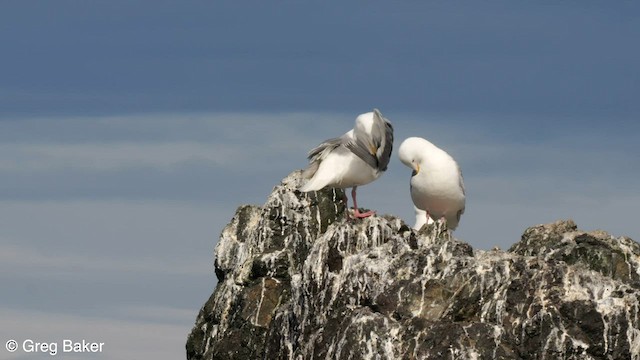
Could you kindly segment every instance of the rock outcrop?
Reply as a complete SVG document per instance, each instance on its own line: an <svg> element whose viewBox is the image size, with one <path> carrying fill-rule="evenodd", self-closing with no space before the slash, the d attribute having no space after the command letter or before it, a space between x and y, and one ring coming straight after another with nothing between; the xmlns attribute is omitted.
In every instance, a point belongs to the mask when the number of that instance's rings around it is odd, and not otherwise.
<svg viewBox="0 0 640 360"><path fill-rule="evenodd" d="M331 189L305 194L297 191L301 181L299 172L294 172L277 185L263 207L241 206L224 230L216 248L215 270L219 281L214 293L201 309L186 345L187 359L569 359L640 359L640 245L627 237L615 238L603 232L580 232L571 220L528 228L519 242L508 251L474 251L470 245L455 239L433 224L416 232L394 216L374 216L363 220L346 221L342 190Z"/></svg>

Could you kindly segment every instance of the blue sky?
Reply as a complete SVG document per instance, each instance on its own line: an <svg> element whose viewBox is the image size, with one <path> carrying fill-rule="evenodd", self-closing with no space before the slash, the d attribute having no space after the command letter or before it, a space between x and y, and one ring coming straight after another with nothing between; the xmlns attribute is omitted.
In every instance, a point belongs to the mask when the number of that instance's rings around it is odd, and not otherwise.
<svg viewBox="0 0 640 360"><path fill-rule="evenodd" d="M582 229L601 229L640 240L639 212L640 56L640 6L632 2L402 2L267 3L262 2L146 1L60 1L9 1L0 3L0 151L0 285L9 290L0 295L1 341L31 339L52 342L66 337L107 342L106 351L95 359L183 358L183 346L198 310L214 288L213 249L220 231L240 204L262 204L273 186L291 171L306 166L306 152L322 140L349 131L356 116L378 106L396 128L395 150L406 136L423 136L450 152L460 163L468 193L467 210L455 235L477 248L510 247L527 226L572 217ZM408 186L410 172L394 155L386 175L358 190L361 205L414 221ZM9 353L0 347L1 358L34 358L33 354Z"/></svg>

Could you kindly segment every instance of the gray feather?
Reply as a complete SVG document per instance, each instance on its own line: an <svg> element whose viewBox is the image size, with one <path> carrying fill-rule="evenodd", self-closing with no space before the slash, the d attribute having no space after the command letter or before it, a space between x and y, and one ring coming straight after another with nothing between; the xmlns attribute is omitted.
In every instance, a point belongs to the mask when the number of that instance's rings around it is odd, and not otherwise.
<svg viewBox="0 0 640 360"><path fill-rule="evenodd" d="M308 159L309 159L311 163L324 159L328 154L341 145L344 145L348 140L344 135L337 138L333 138L326 140L316 147L309 151L308 155Z"/></svg>
<svg viewBox="0 0 640 360"><path fill-rule="evenodd" d="M391 157L393 145L393 128L391 124L388 120L384 118L378 109L374 109L374 117L377 121L376 122L379 126L380 130L383 131L384 137L384 143L378 145L378 168L382 171L386 171L388 165Z"/></svg>
<svg viewBox="0 0 640 360"><path fill-rule="evenodd" d="M465 195L465 189L464 184L463 177L462 173L458 164L456 162L457 170L458 168L459 180L459 186L464 196ZM457 221L459 222L463 213L465 212L465 206L463 206L456 214Z"/></svg>
<svg viewBox="0 0 640 360"><path fill-rule="evenodd" d="M463 178L463 176L460 169L459 165L456 162L457 171L458 169L459 179L459 186L464 196L465 194L466 196L465 190Z"/></svg>
<svg viewBox="0 0 640 360"><path fill-rule="evenodd" d="M460 220L462 215L465 211L465 207L463 207L463 208L459 210L456 214L456 218L459 223Z"/></svg>
<svg viewBox="0 0 640 360"><path fill-rule="evenodd" d="M302 174L303 178L309 179L314 176L318 169L321 161L329 155L333 150L342 145L349 140L344 134L343 136L337 138L333 138L326 140L311 150L310 150L308 154L308 158L310 163L308 167L304 170Z"/></svg>
<svg viewBox="0 0 640 360"><path fill-rule="evenodd" d="M307 168L303 170L302 175L303 178L308 179L312 178L314 176L318 169L320 164L320 161L312 161Z"/></svg>
<svg viewBox="0 0 640 360"><path fill-rule="evenodd" d="M375 156L370 153L366 144L362 140L358 139L347 143L344 145L353 153L373 168L378 168L378 160Z"/></svg>

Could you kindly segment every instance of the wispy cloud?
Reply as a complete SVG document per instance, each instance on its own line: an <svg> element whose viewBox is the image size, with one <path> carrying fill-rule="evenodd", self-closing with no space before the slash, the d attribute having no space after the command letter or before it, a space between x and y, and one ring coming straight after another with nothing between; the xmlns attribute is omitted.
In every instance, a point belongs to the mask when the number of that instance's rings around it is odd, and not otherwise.
<svg viewBox="0 0 640 360"><path fill-rule="evenodd" d="M111 171L121 169L141 167L151 167L163 169L168 169L188 162L203 162L224 168L239 163L246 162L252 155L246 148L238 144L234 146L218 144L206 144L191 142L153 143L121 143L116 142L105 144L8 144L0 145L0 171L41 171L63 169L85 169L97 171Z"/></svg>
<svg viewBox="0 0 640 360"><path fill-rule="evenodd" d="M162 259L148 255L128 256L124 258L111 256L105 257L88 256L71 251L66 251L67 255L52 254L42 250L12 245L2 245L2 239L0 239L0 268L5 273L19 273L21 277L32 277L41 278L44 273L48 279L57 277L67 279L81 277L85 277L90 273L99 273L103 276L119 277L134 273L140 275L146 274L189 275L212 275L212 266L210 262L190 262L183 258L172 260Z"/></svg>
<svg viewBox="0 0 640 360"><path fill-rule="evenodd" d="M34 259L33 264L38 264L42 255L44 264L64 266L64 260L69 257L70 264L85 262L82 258L96 260L95 265L88 260L86 266L100 268L103 259L120 262L141 260L141 264L146 264L144 259L153 259L166 264L190 263L189 258L196 254L191 247L208 246L233 214L236 208L228 209L225 204L209 204L163 201L72 201L8 201L0 202L0 244L16 251L21 248L27 259ZM211 260L207 256L198 260ZM81 259L73 260L74 256Z"/></svg>

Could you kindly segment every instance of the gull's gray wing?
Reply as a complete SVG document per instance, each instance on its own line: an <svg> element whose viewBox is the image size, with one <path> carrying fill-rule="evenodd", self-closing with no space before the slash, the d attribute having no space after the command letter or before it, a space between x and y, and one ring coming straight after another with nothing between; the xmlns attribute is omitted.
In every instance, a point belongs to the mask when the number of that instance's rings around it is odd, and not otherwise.
<svg viewBox="0 0 640 360"><path fill-rule="evenodd" d="M459 186L464 196L465 194L466 196L464 184L463 177L462 173L458 164L456 162L457 171L458 169L459 181Z"/></svg>
<svg viewBox="0 0 640 360"><path fill-rule="evenodd" d="M393 128L390 122L382 116L378 109L374 109L374 121L371 132L364 139L360 136L353 140L346 143L345 146L352 152L372 167L380 171L386 171L391 156L393 143Z"/></svg>
<svg viewBox="0 0 640 360"><path fill-rule="evenodd" d="M461 190L463 195L466 195L465 190L462 172L461 171L459 166L456 162L457 171L458 169L459 179L459 186ZM463 206L456 214L457 220L459 221L462 215L465 211L465 206Z"/></svg>
<svg viewBox="0 0 640 360"><path fill-rule="evenodd" d="M458 222L460 221L461 217L464 213L465 211L465 207L463 207L463 208L459 210L456 214L456 218Z"/></svg>
<svg viewBox="0 0 640 360"><path fill-rule="evenodd" d="M319 167L321 161L327 157L333 150L349 141L349 138L346 134L342 136L337 138L332 138L324 141L313 149L309 151L308 158L310 163L308 167L303 171L302 176L305 178L311 178L315 174Z"/></svg>
<svg viewBox="0 0 640 360"><path fill-rule="evenodd" d="M375 169L378 168L378 160L376 156L372 152L369 148L367 144L361 139L358 139L347 142L345 145L349 150L357 156L364 161L370 166Z"/></svg>
<svg viewBox="0 0 640 360"><path fill-rule="evenodd" d="M378 109L374 109L374 119L378 132L384 134L384 141L380 144L378 146L377 156L378 160L378 166L381 171L386 171L389 162L391 157L393 145L393 128L390 122L385 118L382 115Z"/></svg>
<svg viewBox="0 0 640 360"><path fill-rule="evenodd" d="M324 159L331 152L338 147L345 144L350 141L346 134L340 137L328 139L324 141L313 149L309 151L308 156L309 161L312 162L318 161Z"/></svg>

